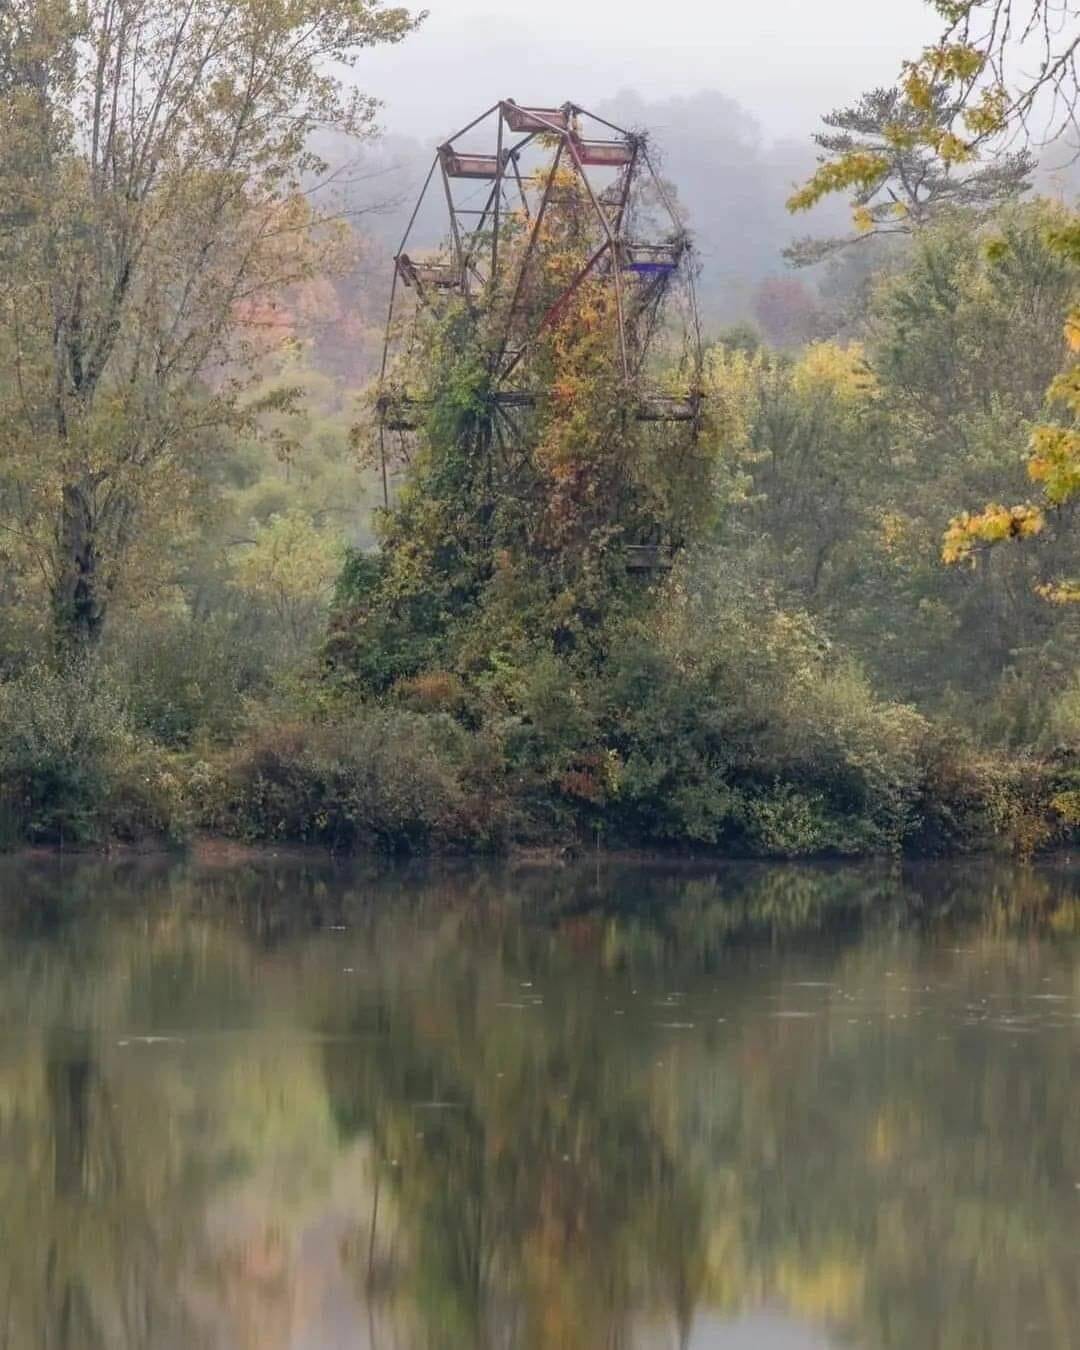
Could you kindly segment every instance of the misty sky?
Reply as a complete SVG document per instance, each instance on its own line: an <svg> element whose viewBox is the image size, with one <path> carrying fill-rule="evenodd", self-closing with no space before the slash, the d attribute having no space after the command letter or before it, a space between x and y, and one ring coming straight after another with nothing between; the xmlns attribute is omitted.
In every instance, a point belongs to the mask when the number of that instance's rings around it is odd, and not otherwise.
<svg viewBox="0 0 1080 1350"><path fill-rule="evenodd" d="M893 82L902 59L916 53L938 28L922 0L542 0L429 0L430 16L421 30L398 48L365 53L358 70L360 86L386 100L382 123L388 131L441 139L501 96L522 102L600 101L629 86L651 99L714 88L738 100L774 136L806 136L819 114L876 84Z"/></svg>

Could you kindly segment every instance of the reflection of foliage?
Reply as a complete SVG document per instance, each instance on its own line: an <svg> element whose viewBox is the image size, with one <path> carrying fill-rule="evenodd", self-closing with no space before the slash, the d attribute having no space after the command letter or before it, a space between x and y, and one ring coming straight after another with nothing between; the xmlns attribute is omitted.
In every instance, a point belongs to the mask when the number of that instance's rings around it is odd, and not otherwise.
<svg viewBox="0 0 1080 1350"><path fill-rule="evenodd" d="M39 1027L0 1054L0 1183L9 1274L0 1311L16 1343L70 1348L273 1347L309 1329L311 1280L337 1278L359 1334L366 1321L418 1350L563 1350L646 1343L646 1332L690 1339L695 1320L769 1303L870 1347L1013 1350L1036 1315L1050 1343L1067 1345L1078 1312L1071 1248L1078 1098L1068 1032L1045 1026L1060 1005L1031 997L1075 987L1072 958L1079 908L1076 868L683 866L346 868L303 860L206 867L153 861L5 864L0 883L17 900L0 911L0 1008L8 1024ZM311 1270L304 1234L339 1233L324 1269ZM136 1045L141 1034L185 1040Z"/></svg>

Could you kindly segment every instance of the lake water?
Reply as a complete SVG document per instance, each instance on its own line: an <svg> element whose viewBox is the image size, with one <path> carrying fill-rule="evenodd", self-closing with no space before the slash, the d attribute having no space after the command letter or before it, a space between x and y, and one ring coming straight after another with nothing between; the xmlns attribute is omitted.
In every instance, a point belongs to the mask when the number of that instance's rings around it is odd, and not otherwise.
<svg viewBox="0 0 1080 1350"><path fill-rule="evenodd" d="M1064 860L1034 868L972 862L915 869L735 866L670 868L584 861L565 868L455 865L391 868L270 858L227 865L156 860L0 862L0 1347L23 1350L662 1350L785 1350L1075 1347L1080 1339L1080 867Z"/></svg>

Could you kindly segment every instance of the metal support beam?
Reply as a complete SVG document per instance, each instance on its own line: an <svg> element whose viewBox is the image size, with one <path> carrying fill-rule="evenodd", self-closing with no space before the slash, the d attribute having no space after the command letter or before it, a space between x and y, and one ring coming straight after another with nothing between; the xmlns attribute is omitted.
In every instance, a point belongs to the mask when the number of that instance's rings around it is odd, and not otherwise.
<svg viewBox="0 0 1080 1350"><path fill-rule="evenodd" d="M569 151L614 253L612 273L616 307L621 365L624 383L628 381L630 372L626 340L624 307L618 253L618 242L595 194L579 155L572 136L568 133L564 142Z"/></svg>
<svg viewBox="0 0 1080 1350"><path fill-rule="evenodd" d="M560 142L537 213L520 267L515 288L505 323L504 338L499 351L498 359L500 363L507 347L511 328L529 265L538 239L539 233L550 197L553 179L558 170L566 140Z"/></svg>

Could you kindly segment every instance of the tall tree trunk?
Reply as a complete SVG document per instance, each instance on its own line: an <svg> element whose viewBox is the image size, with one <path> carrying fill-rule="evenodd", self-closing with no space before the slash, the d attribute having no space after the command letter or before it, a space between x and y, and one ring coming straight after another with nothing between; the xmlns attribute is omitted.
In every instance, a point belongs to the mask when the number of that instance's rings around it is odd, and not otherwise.
<svg viewBox="0 0 1080 1350"><path fill-rule="evenodd" d="M53 588L53 618L55 643L59 653L66 655L84 652L96 646L100 638L106 611L106 596L97 547L97 529L91 494L83 484L67 484L63 489L56 576Z"/></svg>

